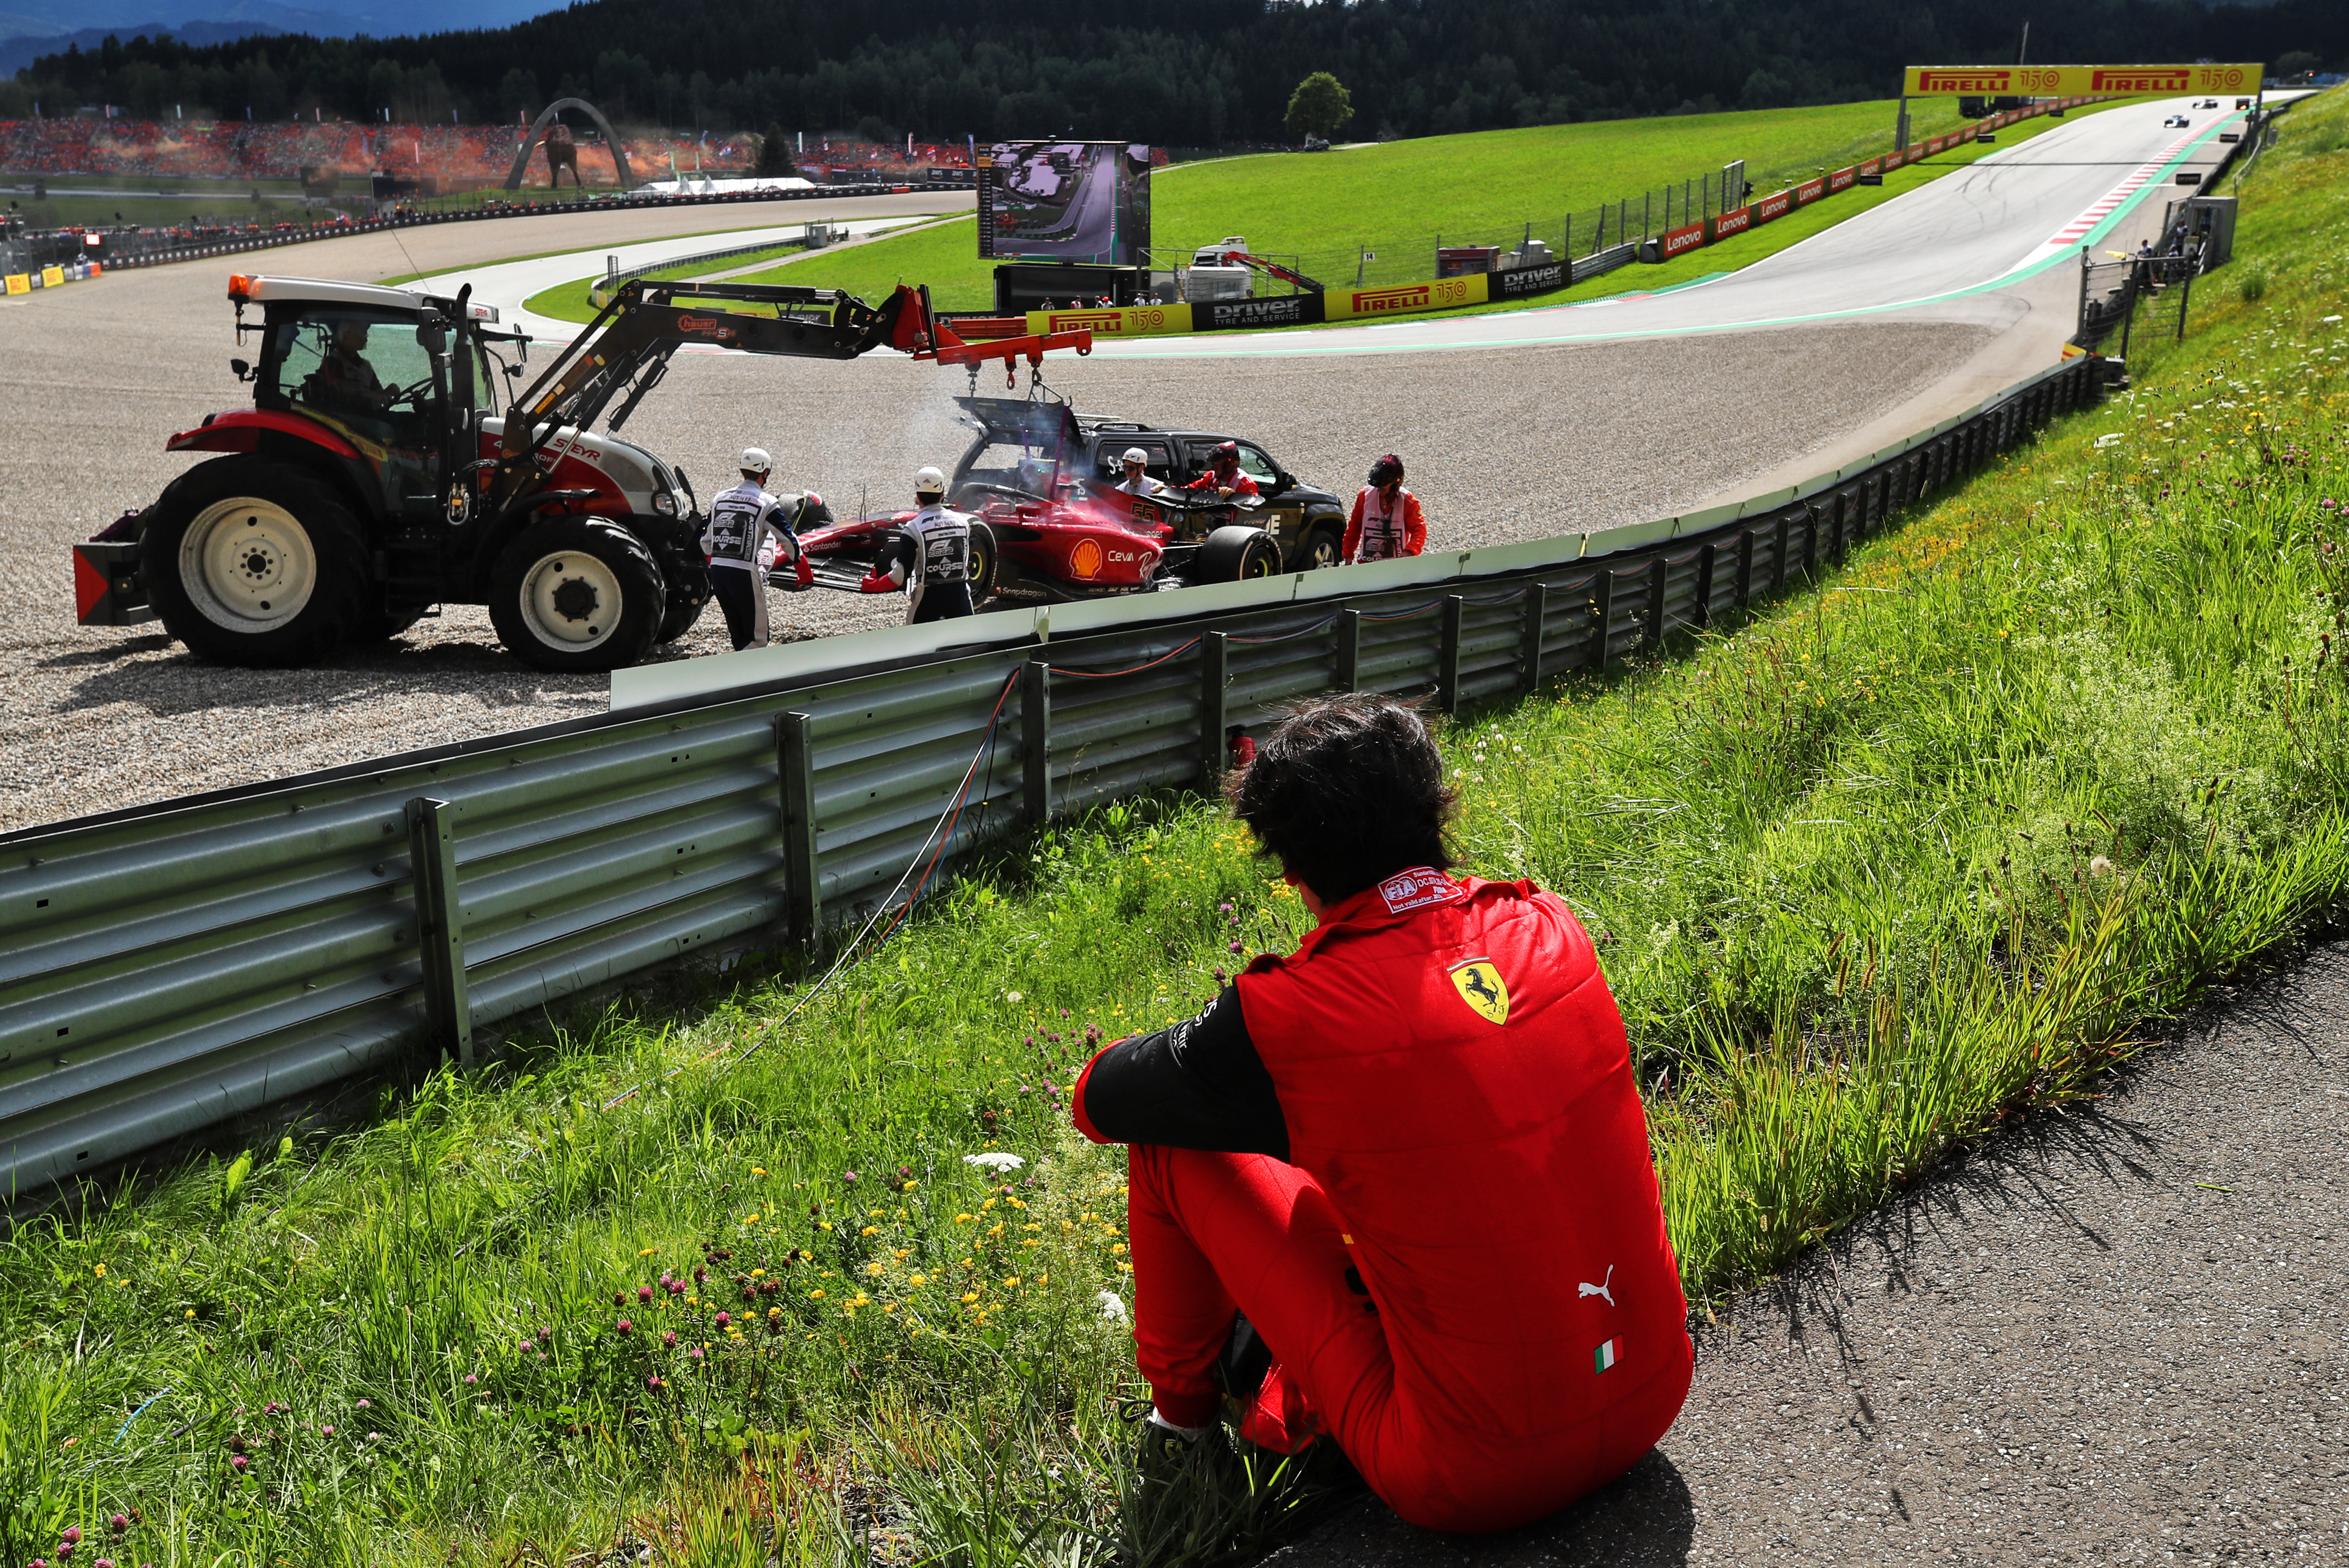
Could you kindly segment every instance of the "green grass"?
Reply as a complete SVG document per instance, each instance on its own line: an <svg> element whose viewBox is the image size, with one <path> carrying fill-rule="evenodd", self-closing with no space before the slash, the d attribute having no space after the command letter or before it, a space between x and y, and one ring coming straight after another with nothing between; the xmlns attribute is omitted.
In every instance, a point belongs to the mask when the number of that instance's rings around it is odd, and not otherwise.
<svg viewBox="0 0 2349 1568"><path fill-rule="evenodd" d="M1321 155L1262 155L1173 166L1154 175L1154 231L1162 244L1187 250L1237 227L1260 253L1309 253L1304 269L1332 287L1351 285L1356 242L1381 254L1370 281L1432 277L1435 238L1510 240L1526 220L1557 243L1560 213L1744 156L1758 192L1780 188L1769 175L1802 176L1852 162L1889 147L1892 105L1874 104L1606 122L1415 140ZM1855 187L1727 241L1652 267L1635 265L1563 293L1498 306L1479 305L1429 317L1515 310L1642 288L1661 288L1742 267L1996 151L1971 143L1889 174L1880 187ZM963 219L801 261L748 281L803 283L878 299L900 282L928 284L941 309L975 310L992 307L994 262L977 257L975 219ZM534 296L528 308L559 319L589 320L585 279ZM2002 130L1999 146L2007 148L2063 123L2042 117ZM1911 120L1921 137L1957 124L1953 100L1932 100L1940 117Z"/></svg>
<svg viewBox="0 0 2349 1568"><path fill-rule="evenodd" d="M1127 804L1015 843L809 1000L817 968L789 953L673 978L536 1024L475 1079L439 1074L352 1125L181 1164L16 1229L0 1245L0 1563L53 1555L58 1529L139 1511L116 1559L169 1563L572 1563L652 1542L670 1564L866 1562L892 1530L958 1564L1228 1562L1344 1489L1343 1471L1254 1472L1233 1452L1176 1487L1137 1494L1112 1399L1137 1393L1128 1342L1101 1293L1126 1301L1120 1158L1073 1140L1061 1094L1092 1042L1194 1009L1243 950L1280 949L1304 923L1296 902L1206 804L1173 797ZM1471 869L1537 877L1584 913L1630 1028L1683 1273L1698 1301L1760 1276L2016 1112L2081 1096L2203 980L2258 961L2343 906L2349 886L2349 446L2346 94L2300 109L2246 188L2238 254L2264 268L2264 292L2206 286L2188 342L2139 354L2137 390L2064 422L1751 621L1445 728ZM967 1162L988 1151L1025 1157L1005 1179Z"/></svg>

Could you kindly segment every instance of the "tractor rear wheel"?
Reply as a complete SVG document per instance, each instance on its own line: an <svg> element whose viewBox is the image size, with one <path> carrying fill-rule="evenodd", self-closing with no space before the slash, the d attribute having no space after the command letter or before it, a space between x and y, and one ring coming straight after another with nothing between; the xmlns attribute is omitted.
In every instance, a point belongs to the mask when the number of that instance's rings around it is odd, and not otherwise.
<svg viewBox="0 0 2349 1568"><path fill-rule="evenodd" d="M571 514L534 524L508 545L493 566L489 606L493 625L507 648L533 668L554 672L605 672L635 663L650 648L665 617L666 597L662 576L647 546L626 528L600 519Z"/></svg>
<svg viewBox="0 0 2349 1568"><path fill-rule="evenodd" d="M209 462L175 480L152 509L140 542L140 575L153 606L171 635L202 658L224 664L276 668L312 664L331 655L341 643L364 639L381 619L379 591L370 580L368 550L359 523L329 485L297 467L242 454Z"/></svg>

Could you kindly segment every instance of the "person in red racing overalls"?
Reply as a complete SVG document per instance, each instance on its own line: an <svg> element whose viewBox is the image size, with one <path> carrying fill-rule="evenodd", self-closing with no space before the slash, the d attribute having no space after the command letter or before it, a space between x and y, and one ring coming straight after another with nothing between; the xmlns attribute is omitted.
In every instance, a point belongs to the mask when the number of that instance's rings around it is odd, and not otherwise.
<svg viewBox="0 0 2349 1568"><path fill-rule="evenodd" d="M1257 481L1240 470L1238 445L1233 441L1225 441L1213 449L1208 470L1185 487L1186 493L1199 493L1205 500L1226 499L1236 501L1260 494Z"/></svg>
<svg viewBox="0 0 2349 1568"><path fill-rule="evenodd" d="M1459 1532L1503 1531L1552 1512L1622 1473L1661 1438L1690 1386L1693 1349L1623 1027L1585 931L1562 900L1532 886L1449 876L1442 761L1414 711L1369 693L1312 701L1291 711L1228 787L1233 806L1319 921L1291 956L1260 956L1195 1019L1110 1044L1089 1063L1071 1096L1075 1125L1091 1139L1129 1144L1129 1220L1138 1363L1153 1391L1144 1459L1179 1459L1220 1412L1249 1441L1293 1454L1326 1434L1386 1503L1413 1524Z"/></svg>
<svg viewBox="0 0 2349 1568"><path fill-rule="evenodd" d="M1369 472L1367 485L1357 493L1341 545L1340 560L1346 563L1370 562L1421 554L1425 545L1426 526L1418 497L1402 487L1405 469L1399 456L1390 453L1380 457Z"/></svg>

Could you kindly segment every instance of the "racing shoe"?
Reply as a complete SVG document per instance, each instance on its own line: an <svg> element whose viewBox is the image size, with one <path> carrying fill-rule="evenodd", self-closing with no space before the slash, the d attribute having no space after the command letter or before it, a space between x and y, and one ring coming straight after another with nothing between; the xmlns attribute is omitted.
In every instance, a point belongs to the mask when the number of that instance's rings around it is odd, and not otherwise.
<svg viewBox="0 0 2349 1568"><path fill-rule="evenodd" d="M1143 1483L1165 1480L1187 1467L1197 1452L1202 1429L1180 1428L1164 1420L1149 1400L1126 1401L1119 1409L1121 1418L1130 1421L1139 1420L1142 1428L1138 1448L1137 1472Z"/></svg>
<svg viewBox="0 0 2349 1568"><path fill-rule="evenodd" d="M1258 1397L1275 1356L1244 1314L1236 1312L1232 1330L1215 1368L1221 1395L1220 1416L1225 1423L1237 1431Z"/></svg>

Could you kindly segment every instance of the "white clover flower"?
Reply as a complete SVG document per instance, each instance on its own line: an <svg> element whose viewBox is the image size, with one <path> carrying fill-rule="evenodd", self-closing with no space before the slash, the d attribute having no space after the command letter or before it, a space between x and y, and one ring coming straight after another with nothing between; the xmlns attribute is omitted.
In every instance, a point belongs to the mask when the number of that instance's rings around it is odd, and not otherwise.
<svg viewBox="0 0 2349 1568"><path fill-rule="evenodd" d="M1098 1295L1102 1316L1107 1320L1123 1323L1127 1319L1127 1310L1121 1297L1114 1291L1102 1290Z"/></svg>
<svg viewBox="0 0 2349 1568"><path fill-rule="evenodd" d="M999 1171L1013 1171L1021 1168L1025 1163L1023 1157L1006 1151L992 1151L963 1156L964 1163L977 1167L982 1167Z"/></svg>
<svg viewBox="0 0 2349 1568"><path fill-rule="evenodd" d="M1020 1002L1023 999L1023 993L1018 991L1006 991L1006 1000L1015 1004Z"/></svg>

